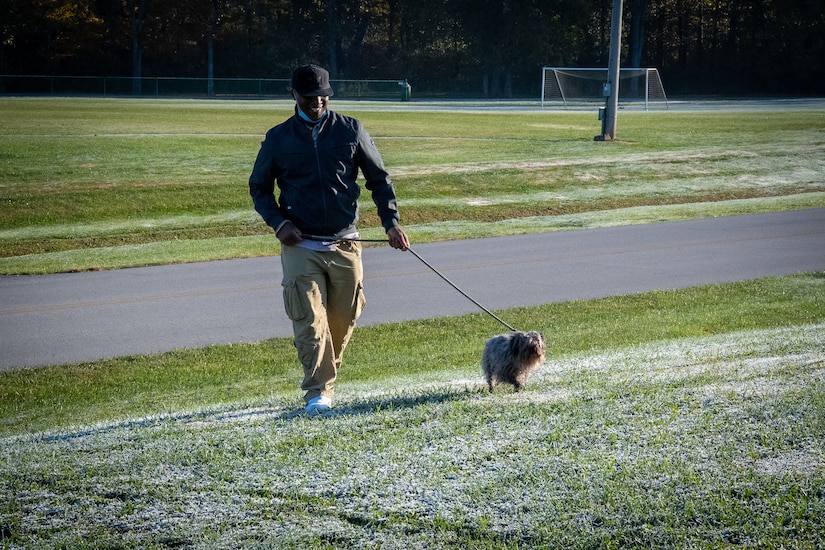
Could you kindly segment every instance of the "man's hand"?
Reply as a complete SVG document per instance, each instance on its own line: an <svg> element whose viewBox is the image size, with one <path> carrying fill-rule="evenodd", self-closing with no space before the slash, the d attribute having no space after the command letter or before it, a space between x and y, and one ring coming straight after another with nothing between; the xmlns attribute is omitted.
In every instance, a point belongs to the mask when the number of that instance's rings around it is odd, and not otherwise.
<svg viewBox="0 0 825 550"><path fill-rule="evenodd" d="M292 246L297 244L303 240L302 232L291 222L288 221L277 231L276 236L283 245L288 246Z"/></svg>
<svg viewBox="0 0 825 550"><path fill-rule="evenodd" d="M410 242L408 236L400 227L396 226L391 228L386 232L389 239L389 244L394 248L404 251L408 250L410 247Z"/></svg>

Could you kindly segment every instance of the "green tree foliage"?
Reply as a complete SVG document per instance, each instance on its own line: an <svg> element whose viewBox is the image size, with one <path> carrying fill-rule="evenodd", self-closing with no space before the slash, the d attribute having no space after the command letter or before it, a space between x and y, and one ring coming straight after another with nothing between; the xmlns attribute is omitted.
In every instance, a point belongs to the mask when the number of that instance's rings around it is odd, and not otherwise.
<svg viewBox="0 0 825 550"><path fill-rule="evenodd" d="M607 66L611 3L603 0L174 0L1 0L0 9L0 74L46 74L207 77L211 61L214 77L286 77L297 63L313 61L328 66L334 78L361 79L408 79L419 94L501 97L537 95L541 66ZM670 93L824 93L822 74L825 67L825 11L818 0L626 0L622 64L659 67Z"/></svg>

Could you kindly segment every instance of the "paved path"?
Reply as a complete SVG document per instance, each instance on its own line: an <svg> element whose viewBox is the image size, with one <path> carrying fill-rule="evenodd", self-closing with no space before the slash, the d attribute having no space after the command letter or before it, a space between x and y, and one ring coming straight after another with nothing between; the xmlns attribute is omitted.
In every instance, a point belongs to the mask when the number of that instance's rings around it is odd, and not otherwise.
<svg viewBox="0 0 825 550"><path fill-rule="evenodd" d="M825 209L811 210L677 222L417 245L414 250L487 308L497 309L624 294L656 289L669 289L777 275L825 270ZM291 334L291 327L283 312L280 289L281 268L278 257L47 276L0 277L0 371L13 368L99 360L103 358L237 342L251 342ZM480 310L410 254L380 246L364 250L365 282L368 304L359 325L456 315ZM491 319L491 334L506 330Z"/></svg>

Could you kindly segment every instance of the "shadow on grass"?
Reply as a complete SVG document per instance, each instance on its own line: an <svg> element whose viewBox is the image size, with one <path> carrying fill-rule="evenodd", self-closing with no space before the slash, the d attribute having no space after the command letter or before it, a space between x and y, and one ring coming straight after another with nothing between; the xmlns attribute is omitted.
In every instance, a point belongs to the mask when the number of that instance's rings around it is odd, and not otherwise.
<svg viewBox="0 0 825 550"><path fill-rule="evenodd" d="M481 389L468 387L463 389L459 389L416 395L391 397L381 396L350 401L322 413L307 413L302 409L297 410L282 414L280 418L287 420L306 417L313 418L328 418L360 416L382 412L390 412L410 409L427 404L437 404L461 400L469 396L482 393Z"/></svg>
<svg viewBox="0 0 825 550"><path fill-rule="evenodd" d="M309 414L302 408L287 411L281 407L270 405L256 407L215 409L195 412L173 413L111 423L69 432L45 434L35 437L36 441L49 443L98 436L122 430L156 427L172 423L198 424L220 422L230 423L257 420L293 420L301 418L331 418L360 416L382 412L389 412L410 409L427 404L439 404L452 401L458 401L470 396L484 393L482 388L467 388L415 395L391 397L379 396L349 401L323 413Z"/></svg>

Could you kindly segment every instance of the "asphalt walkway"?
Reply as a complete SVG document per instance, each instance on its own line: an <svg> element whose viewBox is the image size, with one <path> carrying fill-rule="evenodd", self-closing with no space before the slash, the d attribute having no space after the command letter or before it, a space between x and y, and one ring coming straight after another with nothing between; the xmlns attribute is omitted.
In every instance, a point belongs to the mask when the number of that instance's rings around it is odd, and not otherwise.
<svg viewBox="0 0 825 550"><path fill-rule="evenodd" d="M825 209L787 212L416 245L415 251L476 300L492 310L640 292L655 289L671 289L781 275L825 270ZM291 336L291 326L283 312L280 287L281 271L279 257L43 276L0 277L0 370L99 360L105 358L239 342L254 342L277 336ZM365 285L368 303L359 325L459 315L480 310L410 254L384 247L364 249ZM491 319L491 335L506 329Z"/></svg>

